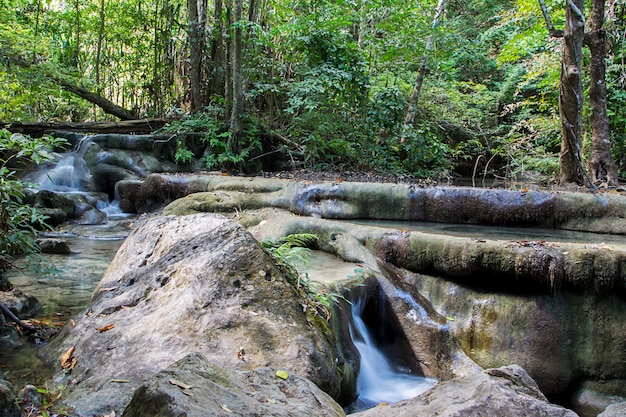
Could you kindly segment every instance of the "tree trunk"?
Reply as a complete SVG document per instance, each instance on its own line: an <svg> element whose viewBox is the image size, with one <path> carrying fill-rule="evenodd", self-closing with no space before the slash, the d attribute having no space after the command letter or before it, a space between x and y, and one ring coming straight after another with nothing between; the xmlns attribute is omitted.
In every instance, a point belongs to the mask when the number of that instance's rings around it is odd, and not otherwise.
<svg viewBox="0 0 626 417"><path fill-rule="evenodd" d="M76 30L75 37L75 43L76 43L72 58L72 63L75 68L79 69L80 55L80 39L81 35L80 16L80 2L77 0L75 2L75 11L76 15L75 24L76 24L75 29Z"/></svg>
<svg viewBox="0 0 626 417"><path fill-rule="evenodd" d="M234 0L234 16L232 28L232 54L231 58L232 72L232 108L230 120L230 135L228 143L229 150L235 154L239 152L239 141L242 129L241 120L241 115L243 112L243 98L242 75L242 24L241 20L243 7L242 6L243 0Z"/></svg>
<svg viewBox="0 0 626 417"><path fill-rule="evenodd" d="M157 130L167 124L175 120L166 118L152 119L130 120L115 122L86 122L82 123L68 122L7 122L0 122L0 129L6 129L13 133L22 133L34 137L40 137L45 134L57 131L63 131L93 133L145 134L149 134Z"/></svg>
<svg viewBox="0 0 626 417"><path fill-rule="evenodd" d="M189 22L188 34L190 47L190 66L189 70L190 104L190 109L193 114L202 109L204 103L202 91L202 66L204 46L204 32L206 16L206 9L203 5L203 0L188 0L187 4L188 8Z"/></svg>
<svg viewBox="0 0 626 417"><path fill-rule="evenodd" d="M215 0L214 20L215 22L212 50L212 59L214 67L213 72L213 93L221 97L224 97L226 84L225 67L225 55L224 33L223 6L222 0Z"/></svg>
<svg viewBox="0 0 626 417"><path fill-rule="evenodd" d="M231 33L225 33L224 40L224 99L227 109L232 109L233 76L232 71L233 38L232 33L233 18L232 14L233 8L233 0L226 0L225 5L226 10L225 17L224 30Z"/></svg>
<svg viewBox="0 0 626 417"><path fill-rule="evenodd" d="M586 44L590 51L590 79L589 98L592 109L591 119L592 131L592 142L590 159L588 165L590 180L593 184L604 182L608 185L616 185L618 181L617 171L611 152L611 145L609 133L609 121L607 113L607 91L605 79L605 49L606 33L603 28L604 20L604 0L593 0L593 8L591 14L590 30L585 37Z"/></svg>
<svg viewBox="0 0 626 417"><path fill-rule="evenodd" d="M100 5L100 22L98 34L98 38L96 54L95 63L96 92L99 94L101 93L100 67L101 63L102 47L105 25L105 0L101 0Z"/></svg>
<svg viewBox="0 0 626 417"><path fill-rule="evenodd" d="M563 53L561 63L560 90L559 104L562 127L562 142L560 158L560 184L575 183L582 185L588 185L589 181L586 176L582 163L581 152L582 110L583 91L581 77L582 48L584 39L585 21L583 12L584 8L584 0L567 0L566 17L564 31Z"/></svg>
<svg viewBox="0 0 626 417"><path fill-rule="evenodd" d="M212 92L218 96L223 97L225 93L225 63L224 40L224 24L222 15L223 11L223 5L222 0L215 0L213 40L211 53L213 65L213 84Z"/></svg>
<svg viewBox="0 0 626 417"><path fill-rule="evenodd" d="M414 88L408 107L405 117L400 142L405 143L408 135L410 133L415 121L415 117L423 83L424 78L428 67L429 54L433 47L434 37L434 32L438 27L445 8L446 0L439 0L432 25L433 29L433 32L427 39L424 53L421 58Z"/></svg>

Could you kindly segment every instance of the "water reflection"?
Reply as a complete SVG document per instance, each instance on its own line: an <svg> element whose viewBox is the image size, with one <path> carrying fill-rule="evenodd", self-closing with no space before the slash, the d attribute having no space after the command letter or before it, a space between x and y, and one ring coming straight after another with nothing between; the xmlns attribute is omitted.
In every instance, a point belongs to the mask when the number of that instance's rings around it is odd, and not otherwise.
<svg viewBox="0 0 626 417"><path fill-rule="evenodd" d="M72 253L68 255L45 254L45 259L60 271L59 275L53 278L44 278L35 276L32 271L25 270L21 271L14 269L9 272L9 278L15 288L35 297L44 305L37 317L38 320L47 320L58 323L62 323L79 313L88 305L94 287L100 280L128 232L116 225L106 224L99 226L82 227L82 235L78 236L69 229L60 235L70 246ZM52 376L52 368L37 356L38 346L23 338L16 340L8 340L0 346L0 366L5 374L6 379L18 389L27 384L41 384ZM22 260L21 267L26 264Z"/></svg>
<svg viewBox="0 0 626 417"><path fill-rule="evenodd" d="M110 263L123 240L97 239L72 236L63 236L64 240L68 242L72 251L71 255L65 255L45 254L45 258L60 271L59 276L47 278L36 278L27 270L21 272L13 269L8 277L15 287L28 294L37 297L43 305L43 309L38 316L60 320L65 320L73 316L86 307L90 298L93 289Z"/></svg>
<svg viewBox="0 0 626 417"><path fill-rule="evenodd" d="M449 236L491 239L498 240L542 240L554 242L590 244L604 244L625 245L624 236L564 230L533 228L488 226L480 225L401 221L375 220L348 220L343 222L382 227L399 230L418 231Z"/></svg>

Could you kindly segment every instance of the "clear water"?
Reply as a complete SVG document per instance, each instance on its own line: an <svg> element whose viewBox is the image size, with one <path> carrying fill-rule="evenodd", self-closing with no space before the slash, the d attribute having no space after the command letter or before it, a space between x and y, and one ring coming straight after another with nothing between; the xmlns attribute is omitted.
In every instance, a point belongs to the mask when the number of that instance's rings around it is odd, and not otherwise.
<svg viewBox="0 0 626 417"><path fill-rule="evenodd" d="M68 255L45 254L45 258L60 272L57 276L43 277L37 277L26 270L22 271L12 270L8 277L15 287L27 294L37 297L43 305L39 318L66 320L84 309L88 303L93 289L110 263L123 240L108 238L101 238L70 236L66 235L62 237L70 246L72 253Z"/></svg>
<svg viewBox="0 0 626 417"><path fill-rule="evenodd" d="M72 253L68 255L44 254L48 266L53 266L60 271L57 277L36 276L27 270L22 271L14 269L9 272L9 278L15 288L35 297L42 303L43 308L35 319L52 324L61 325L82 311L88 304L93 290L128 233L126 229L111 223L103 225L79 228L81 235L77 235L75 229L62 232L61 237L69 243ZM0 344L0 368L4 372L6 379L19 389L26 384L34 384L38 386L51 377L52 369L50 365L43 362L37 355L39 347L25 338L21 338L16 341ZM25 261L20 264L25 267Z"/></svg>

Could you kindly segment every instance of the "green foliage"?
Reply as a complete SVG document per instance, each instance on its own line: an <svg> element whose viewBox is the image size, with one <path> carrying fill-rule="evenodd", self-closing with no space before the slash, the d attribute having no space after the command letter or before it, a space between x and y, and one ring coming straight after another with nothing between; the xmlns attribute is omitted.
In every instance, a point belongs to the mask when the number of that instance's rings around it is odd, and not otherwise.
<svg viewBox="0 0 626 417"><path fill-rule="evenodd" d="M435 171L445 170L452 167L449 157L452 151L449 146L443 143L428 123L418 123L406 136L406 141L403 147L403 152L407 157L401 161L405 172L411 172L426 177L430 176Z"/></svg>
<svg viewBox="0 0 626 417"><path fill-rule="evenodd" d="M519 176L531 169L551 177L554 164L534 163L531 155L553 161L556 137L561 40L549 37L537 1L449 0L444 20L434 33L431 22L437 1L404 2L392 1L338 2L327 0L286 2L271 0L262 3L253 20L234 23L244 29L243 68L246 113L244 131L236 149L229 149L228 114L229 96L222 91L225 83L219 76L229 63L212 54L220 37L229 38L226 9L216 22L212 2L208 2L202 93L211 104L202 112L169 125L169 133L178 134L175 161L188 165L199 157L199 144L183 139L183 132L204 132L203 145L211 147L202 164L209 169L258 169L258 156L274 149L262 149L261 138L274 131L299 145L288 150L295 158L304 158L305 168L320 170L371 170L428 175L445 168L467 175L467 165L480 158L490 159L489 169L494 175ZM59 87L42 74L59 76L98 92L143 116L163 116L171 109L178 113L188 105L186 64L189 48L186 23L186 3L179 0L105 2L104 11L99 0L80 2L36 2L24 0L5 0L0 16L0 49L2 57L16 56L37 65L29 70L0 59L0 120L78 120L103 118L101 112ZM607 74L608 98L614 154L622 171L626 169L626 142L621 134L626 124L622 39L624 23L619 20L605 24L610 37ZM436 35L418 109L418 120L407 142L400 145L398 137L425 43L430 34ZM546 0L555 28L563 28L564 10L562 2Z"/></svg>
<svg viewBox="0 0 626 417"><path fill-rule="evenodd" d="M260 137L266 128L257 119L244 116L244 131L239 150L235 151L230 149L228 141L230 137L228 126L224 120L224 107L213 105L205 108L203 112L184 117L177 121L172 122L160 129L159 133L179 135L184 136L185 133L202 133L201 142L209 145L210 152L202 158L204 166L208 169L228 169L245 164L253 153L261 149ZM178 138L175 159L177 163L189 164L196 156L184 140Z"/></svg>
<svg viewBox="0 0 626 417"><path fill-rule="evenodd" d="M225 110L222 106L214 105L205 107L204 111L191 115L187 115L178 120L169 123L157 132L159 133L170 134L193 133L201 132L205 134L207 141L217 136L221 132L227 130L227 126L224 120Z"/></svg>
<svg viewBox="0 0 626 417"><path fill-rule="evenodd" d="M286 112L291 115L309 111L319 111L344 109L351 109L360 105L364 98L368 85L368 78L365 72L364 63L358 50L348 35L326 30L313 30L309 26L304 34L296 39L295 48L302 53L304 61L301 69L302 80L293 82L289 89Z"/></svg>
<svg viewBox="0 0 626 417"><path fill-rule="evenodd" d="M289 276L296 288L302 291L306 299L307 304L310 303L320 312L325 316L326 320L330 319L330 313L332 305L340 300L348 301L339 293L326 291L319 282L311 280L308 276L308 274L302 275L298 272L295 265L305 265L307 261L311 246L315 244L318 239L318 235L307 233L301 233L297 234L291 234L284 237L277 242L267 239L261 243L275 258L279 264L286 268Z"/></svg>
<svg viewBox="0 0 626 417"><path fill-rule="evenodd" d="M306 264L307 258L310 251L310 246L314 244L318 239L318 236L314 234L304 233L287 235L277 242L267 238L262 244L270 253L272 253L279 263L286 266L296 263Z"/></svg>
<svg viewBox="0 0 626 417"><path fill-rule="evenodd" d="M0 133L0 272L12 267L15 255L27 255L39 253L39 248L35 240L40 230L49 228L45 222L46 217L37 209L26 204L24 190L27 185L17 178L17 173L11 167L17 164L29 161L39 164L49 159L51 154L49 150L65 144L64 140L46 136L39 139L35 139L19 134L12 134L4 128Z"/></svg>
<svg viewBox="0 0 626 417"><path fill-rule="evenodd" d="M182 164L189 164L193 160L194 154L192 151L187 148L185 142L182 140L177 140L176 142L177 146L174 158L177 163Z"/></svg>

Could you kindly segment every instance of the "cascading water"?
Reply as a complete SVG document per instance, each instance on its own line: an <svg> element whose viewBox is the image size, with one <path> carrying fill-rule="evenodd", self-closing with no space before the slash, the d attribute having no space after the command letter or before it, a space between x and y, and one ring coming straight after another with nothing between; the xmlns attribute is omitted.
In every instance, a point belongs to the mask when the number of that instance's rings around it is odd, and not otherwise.
<svg viewBox="0 0 626 417"><path fill-rule="evenodd" d="M59 157L54 165L50 165L41 170L27 175L24 179L36 185L39 190L45 190L65 194L89 194L93 197L86 200L94 201L95 208L94 212L101 211L100 216L104 213L108 219L121 218L131 216L121 211L119 203L119 196L116 184L115 191L115 197L113 201L104 193L93 192L95 188L89 167L85 161L85 154L93 142L87 135L79 139L75 148L70 152ZM92 215L93 221L98 222L99 215Z"/></svg>
<svg viewBox="0 0 626 417"><path fill-rule="evenodd" d="M81 192L86 190L86 186L90 181L90 172L83 158L85 150L88 146L84 146L84 143L87 139L83 137L72 152L66 154L51 168L34 173L26 179L37 185L39 189L57 192Z"/></svg>
<svg viewBox="0 0 626 417"><path fill-rule="evenodd" d="M133 214L123 212L120 206L120 197L118 187L116 183L114 191L114 200L110 201L107 197L107 200L99 202L97 206L97 209L105 213L109 219L119 219L129 217Z"/></svg>
<svg viewBox="0 0 626 417"><path fill-rule="evenodd" d="M380 403L392 403L417 396L431 388L436 384L437 380L409 373L410 371L394 363L392 359L388 358L376 343L372 333L363 319L363 314L365 306L365 299L361 298L352 304L352 314L353 322L350 327L350 334L360 356L360 369L357 381L358 400L348 408L350 412L354 412L370 408Z"/></svg>

